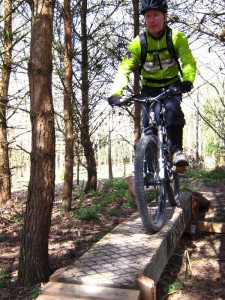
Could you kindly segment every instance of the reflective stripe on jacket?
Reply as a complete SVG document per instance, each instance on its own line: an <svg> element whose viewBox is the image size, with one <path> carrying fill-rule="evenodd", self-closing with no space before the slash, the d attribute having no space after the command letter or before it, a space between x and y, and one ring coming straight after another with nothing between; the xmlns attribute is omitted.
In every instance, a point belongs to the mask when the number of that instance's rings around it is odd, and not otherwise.
<svg viewBox="0 0 225 300"><path fill-rule="evenodd" d="M141 82L143 86L158 87L164 87L178 80L179 76L179 72L178 67L173 58L171 57L167 48L166 37L166 32L160 40L153 39L146 30L147 41L148 45L148 52L145 64L143 66L141 73L142 77ZM128 84L130 77L130 73L140 66L141 48L139 34L130 44L127 52L119 65L115 78L111 92L111 95L115 94L122 95L124 89ZM196 62L189 47L187 38L183 32L173 29L172 34L173 45L180 60L183 74L183 81L189 81L193 83L196 75Z"/></svg>

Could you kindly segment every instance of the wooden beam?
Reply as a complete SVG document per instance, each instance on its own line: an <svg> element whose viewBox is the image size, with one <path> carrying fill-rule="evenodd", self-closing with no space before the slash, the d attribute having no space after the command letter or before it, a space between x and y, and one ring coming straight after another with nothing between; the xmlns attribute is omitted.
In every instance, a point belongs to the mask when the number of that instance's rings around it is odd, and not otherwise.
<svg viewBox="0 0 225 300"><path fill-rule="evenodd" d="M195 221L199 220L199 198L194 196L192 193L192 210L191 219L193 220L197 220Z"/></svg>
<svg viewBox="0 0 225 300"><path fill-rule="evenodd" d="M215 233L219 233L224 234L225 232L225 223L218 223L203 221L196 221L192 220L194 221L190 221L189 225L187 227L186 232L194 234L202 232Z"/></svg>
<svg viewBox="0 0 225 300"><path fill-rule="evenodd" d="M49 282L48 284L43 287L42 294L36 299L43 300L48 298L41 297L42 296L48 296L49 298L48 299L77 299L94 300L123 300L127 299L132 300L138 300L140 292L138 290L122 289L116 288L112 288L97 286L83 285L64 283L53 282Z"/></svg>

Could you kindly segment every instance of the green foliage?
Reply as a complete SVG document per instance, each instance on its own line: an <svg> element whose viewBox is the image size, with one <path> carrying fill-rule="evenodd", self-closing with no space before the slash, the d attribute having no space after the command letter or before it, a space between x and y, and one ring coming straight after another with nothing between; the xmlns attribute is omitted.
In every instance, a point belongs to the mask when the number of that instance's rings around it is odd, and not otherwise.
<svg viewBox="0 0 225 300"><path fill-rule="evenodd" d="M4 281L9 279L10 277L10 276L7 272L3 271L0 270L0 288L3 288L4 286Z"/></svg>
<svg viewBox="0 0 225 300"><path fill-rule="evenodd" d="M127 184L124 180L123 178L113 178L115 179L107 180L104 182L104 186L107 188L111 188L119 190L122 190L127 189Z"/></svg>
<svg viewBox="0 0 225 300"><path fill-rule="evenodd" d="M125 217L127 215L125 210L121 208L122 209L113 208L111 210L110 208L109 214L112 216L121 217Z"/></svg>
<svg viewBox="0 0 225 300"><path fill-rule="evenodd" d="M87 193L88 194L83 194L82 197L84 198L88 198L95 197L101 195L101 192L98 190L92 190Z"/></svg>
<svg viewBox="0 0 225 300"><path fill-rule="evenodd" d="M12 221L17 224L19 224L23 219L23 215L22 214L19 214L15 215L11 217L11 221Z"/></svg>
<svg viewBox="0 0 225 300"><path fill-rule="evenodd" d="M170 283L168 287L168 292L169 294L179 290L183 289L183 287L180 282L176 282L178 281L171 283Z"/></svg>
<svg viewBox="0 0 225 300"><path fill-rule="evenodd" d="M215 215L211 218L210 217L210 222L219 222L217 223L221 222L221 216Z"/></svg>
<svg viewBox="0 0 225 300"><path fill-rule="evenodd" d="M32 290L31 293L31 299L35 299L41 294L41 290L38 288L36 288Z"/></svg>
<svg viewBox="0 0 225 300"><path fill-rule="evenodd" d="M164 280L160 280L160 284L161 283L166 287L167 291L167 293L168 295L180 290L184 288L182 284L181 283L177 281L170 283L168 281Z"/></svg>
<svg viewBox="0 0 225 300"><path fill-rule="evenodd" d="M5 235L1 234L0 235L0 243L4 242L7 238L6 237Z"/></svg>
<svg viewBox="0 0 225 300"><path fill-rule="evenodd" d="M124 178L115 178L117 179L107 180L103 182L104 186L102 191L96 190L98 191L92 191L86 195L82 195L77 201L76 199L76 205L74 217L85 220L89 220L98 218L100 214L104 213L106 210L112 216L122 217L126 215L126 209L136 208L136 202L130 198L130 193L129 193L127 184L124 180ZM118 207L118 204L123 206L123 208ZM114 206L117 202L117 207L115 208Z"/></svg>
<svg viewBox="0 0 225 300"><path fill-rule="evenodd" d="M96 243L97 242L102 239L105 234L106 233L97 233L93 235L92 240L92 241Z"/></svg>
<svg viewBox="0 0 225 300"><path fill-rule="evenodd" d="M129 198L123 203L123 207L128 208L136 208L137 206L137 205L134 199L130 198Z"/></svg>
<svg viewBox="0 0 225 300"><path fill-rule="evenodd" d="M195 169L189 170L187 171L186 175L190 178L198 179L199 180L203 183L207 184L214 183L225 182L225 167L218 167L213 170L209 171L204 169L193 170Z"/></svg>
<svg viewBox="0 0 225 300"><path fill-rule="evenodd" d="M159 195L159 191L155 189L151 190L148 196L147 202L149 203L150 202L157 198Z"/></svg>
<svg viewBox="0 0 225 300"><path fill-rule="evenodd" d="M180 182L180 188L181 190L185 190L189 189L189 183L187 182Z"/></svg>
<svg viewBox="0 0 225 300"><path fill-rule="evenodd" d="M102 212L102 207L97 205L93 206L90 206L83 208L82 207L77 210L74 216L79 219L86 220L94 219L98 218L99 213Z"/></svg>
<svg viewBox="0 0 225 300"><path fill-rule="evenodd" d="M206 147L206 154L210 156L214 153L218 153L220 151L221 147L220 143L215 143L215 141L213 140L211 141L209 141Z"/></svg>

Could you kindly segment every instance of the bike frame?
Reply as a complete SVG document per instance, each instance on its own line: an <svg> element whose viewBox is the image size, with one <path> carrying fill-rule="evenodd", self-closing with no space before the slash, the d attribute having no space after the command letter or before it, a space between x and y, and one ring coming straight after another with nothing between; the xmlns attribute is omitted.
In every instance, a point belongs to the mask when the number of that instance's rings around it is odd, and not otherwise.
<svg viewBox="0 0 225 300"><path fill-rule="evenodd" d="M161 100L172 95L176 94L180 94L181 92L176 89L178 88L171 88L168 90L164 90L162 93L155 97L145 97L143 98L135 96L131 96L130 98L122 98L121 103L125 102L123 103L129 104L133 102L146 103L151 103L151 107L155 102L160 102L161 107L160 112L160 118L158 124L156 124L158 128L158 144L157 142L158 148L158 152L159 158L158 156L159 168L159 178L162 182L168 179L166 178L165 157L165 153L164 155L165 147L164 138L165 132L168 130L165 128L164 119L164 111L165 109L163 104ZM151 123L152 116L154 120L154 114L153 110L150 110L149 115L149 119Z"/></svg>
<svg viewBox="0 0 225 300"><path fill-rule="evenodd" d="M179 176L172 164L169 138L170 136L165 124L165 120L164 116L165 108L163 103L161 100L176 93L180 93L177 89L173 88L165 91L155 97L146 97L142 98L133 96L121 100L121 104L128 105L134 102L145 103L149 103L150 105L149 117L150 129L152 129L152 134L142 136L136 146L135 161L134 169L135 175L135 186L137 197L137 206L143 225L148 231L155 232L159 231L162 227L164 225L166 213L166 201L169 200L171 206L175 206L179 205ZM160 115L155 117L153 106L156 102L160 102ZM157 126L157 134L154 133L154 127Z"/></svg>

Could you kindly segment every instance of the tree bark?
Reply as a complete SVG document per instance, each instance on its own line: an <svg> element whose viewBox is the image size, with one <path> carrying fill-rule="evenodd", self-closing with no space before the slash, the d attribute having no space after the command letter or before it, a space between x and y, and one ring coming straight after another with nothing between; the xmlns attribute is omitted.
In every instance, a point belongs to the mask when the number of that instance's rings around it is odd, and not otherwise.
<svg viewBox="0 0 225 300"><path fill-rule="evenodd" d="M82 82L81 86L82 94L82 106L81 129L81 143L84 149L84 153L87 163L87 174L88 176L86 185L84 191L86 193L93 189L95 190L97 186L97 175L96 160L94 151L92 143L90 138L89 117L90 110L89 105L89 88L88 67L89 67L88 58L87 32L86 15L87 17L87 0L83 0L81 6L81 22L82 42L81 40L82 48Z"/></svg>
<svg viewBox="0 0 225 300"><path fill-rule="evenodd" d="M32 6L31 54L29 65L29 76L30 92L31 110L30 114L32 127L31 171L28 192L28 196L25 213L20 252L19 269L18 280L21 285L29 286L41 282L47 282L50 274L48 255L48 242L51 220L51 216L54 197L55 177L55 141L54 118L52 95L52 49L53 21L54 1L41 0L34 0Z"/></svg>
<svg viewBox="0 0 225 300"><path fill-rule="evenodd" d="M62 206L64 211L69 212L71 209L72 196L73 182L73 176L74 154L74 145L73 122L73 118L72 95L72 40L71 33L72 35L71 21L72 23L71 15L70 0L64 0L64 18L65 40L64 68L64 111L65 133L65 166L64 175L63 198L63 204Z"/></svg>
<svg viewBox="0 0 225 300"><path fill-rule="evenodd" d="M9 83L11 71L11 56L12 47L11 49L12 41L12 0L4 0L4 30L3 34L4 40L2 58L3 56L3 62L1 74L0 91L0 204L5 202L11 198L11 178L9 162L8 145L7 128L6 115L8 100L8 95Z"/></svg>

